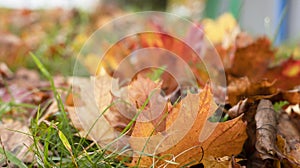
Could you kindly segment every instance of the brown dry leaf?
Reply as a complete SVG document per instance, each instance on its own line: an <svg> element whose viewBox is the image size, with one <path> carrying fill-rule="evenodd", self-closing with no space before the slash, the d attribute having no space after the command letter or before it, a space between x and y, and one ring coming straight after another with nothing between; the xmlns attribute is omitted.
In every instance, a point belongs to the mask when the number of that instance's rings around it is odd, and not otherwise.
<svg viewBox="0 0 300 168"><path fill-rule="evenodd" d="M105 117L114 128L119 131L122 132L124 128L128 125L131 120L136 114L139 109L142 109L142 113L138 116L137 121L143 121L143 122L150 121L156 126L157 131L161 131L165 129L165 119L161 123L162 115L159 113L167 110L167 101L160 95L161 91L160 87L162 86L162 82L154 82L147 78L139 74L134 81L131 82L130 85L112 90L112 106L110 107L110 111L105 114ZM126 133L131 135L131 132ZM150 101L146 103L146 100ZM138 126L138 122L136 123Z"/></svg>
<svg viewBox="0 0 300 168"><path fill-rule="evenodd" d="M251 83L248 77L240 77L242 78L231 79L231 81L228 86L228 98L229 104L234 105L236 105L239 101L248 98L249 103L250 102L254 102L252 101L257 100L265 98L269 98L274 96L278 94L279 91L274 87L274 85L276 81L271 82L267 80L263 80L252 82Z"/></svg>
<svg viewBox="0 0 300 168"><path fill-rule="evenodd" d="M253 43L254 41L252 37L253 36L251 36L245 32L240 32L236 37L234 43L232 44L227 48L223 45L217 44L216 43L215 48L218 52L222 60L225 69L229 69L232 65L233 59L234 58L234 54L237 48L242 48L247 46Z"/></svg>
<svg viewBox="0 0 300 168"><path fill-rule="evenodd" d="M71 120L76 128L80 131L80 136L86 136L88 133L88 138L100 144L105 144L117 136L114 131L123 131L123 130L135 115L138 107L142 107L149 95L150 99L142 114L139 119L144 119L151 120L151 114L156 115L156 111L166 110L166 101L160 94L160 90L156 90L161 86L161 83L155 83L148 79L142 77L138 77L137 80L133 81L130 86L119 88L114 87L114 84L118 83L118 81L105 74L96 77L92 77L91 80L83 78L72 78L73 82L73 92L72 97L73 101L69 105L74 103L74 107L68 105L67 108ZM165 129L165 122L157 127L159 131ZM150 122L156 124L161 117ZM150 97L149 93L155 90L154 94ZM135 125L139 125L137 121ZM135 134L139 134L136 131Z"/></svg>
<svg viewBox="0 0 300 168"><path fill-rule="evenodd" d="M275 86L283 90L295 89L293 88L296 87L300 85L300 79L299 81L300 73L300 60L296 60L293 58L289 58L289 59L281 63L280 65L271 68L261 77L267 78L271 80L276 80Z"/></svg>
<svg viewBox="0 0 300 168"><path fill-rule="evenodd" d="M165 113L163 113L167 111L167 101L160 95L161 91L162 82L154 82L148 78L144 78L144 77L138 75L136 80L131 83L128 88L129 93L128 91L129 100L130 98L132 104L135 104L137 109L139 109L143 107L143 111L141 113L138 117L138 120L143 121L151 121L155 127L157 131L161 131L165 130L166 124L166 120L162 118ZM145 104L147 99L150 101L146 104Z"/></svg>
<svg viewBox="0 0 300 168"><path fill-rule="evenodd" d="M293 147L298 143L300 143L300 134L294 124L291 122L290 117L287 113L283 112L281 112L279 117L278 120L278 134L282 136L286 141L288 145L289 146Z"/></svg>
<svg viewBox="0 0 300 168"><path fill-rule="evenodd" d="M161 82L157 83L154 82L148 78L145 78L139 75L138 75L136 80L132 82L128 89L129 91L129 99L139 107L136 108L139 108L143 106L145 102L149 97L151 93L154 89L160 89L162 83Z"/></svg>
<svg viewBox="0 0 300 168"><path fill-rule="evenodd" d="M207 166L208 164L210 168L245 168L247 167L243 166L236 162L242 159L236 159L233 155L232 157L228 156L224 156L224 157L215 158L211 157L210 159L212 160L208 161Z"/></svg>
<svg viewBox="0 0 300 168"><path fill-rule="evenodd" d="M73 89L73 97L74 107L68 108L69 113L71 120L77 128L83 132L82 136L88 136L88 138L100 144L104 143L109 142L114 138L113 133L113 129L105 118L104 119L103 113L107 107L109 107L111 100L110 89L110 85L111 77L104 75L103 76L91 77L91 79L86 78L74 77L69 79L69 84L73 81L72 85Z"/></svg>
<svg viewBox="0 0 300 168"><path fill-rule="evenodd" d="M248 106L247 101L249 99L245 99L238 102L238 103L228 110L227 114L232 118L235 118L242 114L246 112L247 108L247 104Z"/></svg>
<svg viewBox="0 0 300 168"><path fill-rule="evenodd" d="M274 52L271 48L271 43L268 39L264 37L265 38L260 38L258 39L253 43L245 47L239 48L236 50L232 64L232 66L229 70L229 72L232 76L239 77L247 76L250 80L251 81L256 81L257 79L261 79L261 76L267 71L269 63L274 59Z"/></svg>
<svg viewBox="0 0 300 168"><path fill-rule="evenodd" d="M173 146L158 155L164 158L161 160L157 160L157 166L178 167L190 163L194 165L202 162L206 168L214 164L216 168L222 165L228 165L230 161L221 161L217 159L227 156L235 155L241 152L244 141L247 137L246 132L246 125L239 116L233 120L222 123L212 123L206 120L216 111L216 105L213 101L213 97L209 86L206 86L200 94L189 94L177 105L182 107L179 112L179 114L175 113L171 113L167 118L175 118L171 115L177 115L177 120L172 122L178 122L181 128L188 123L192 122L194 123L181 140ZM137 131L140 137L147 136L149 132L153 130L153 125L147 125L142 125L134 126L134 132ZM142 156L139 166L148 167L152 164L152 157ZM132 148L137 149L142 149L142 144L131 143ZM138 159L137 157L132 160L133 165L137 163ZM173 139L167 137L165 141L171 143ZM171 164L170 161L178 163L177 165ZM141 128L148 131L140 131ZM168 129L175 129L171 127ZM195 114L192 113L196 110ZM166 122L170 124L170 121Z"/></svg>
<svg viewBox="0 0 300 168"><path fill-rule="evenodd" d="M297 143L295 146L288 154L289 159L293 160L297 165L294 165L294 167L298 166L299 168L300 164L300 143Z"/></svg>
<svg viewBox="0 0 300 168"><path fill-rule="evenodd" d="M33 141L30 136L25 134L30 134L30 132L28 126L23 123L16 121L9 120L1 124L0 125L0 134L1 140L3 144L0 144L0 148L4 148L6 150L11 152L17 157L24 162L30 163L33 161L34 157L34 153L31 152L27 149L30 148L33 143ZM0 160L0 166L3 164ZM4 158L2 157L0 153L0 158Z"/></svg>
<svg viewBox="0 0 300 168"><path fill-rule="evenodd" d="M249 88L251 84L248 78L247 77L244 77L240 78L232 80L231 81L228 85L227 90L228 88L228 100L231 105L233 105L237 104L240 100L244 98L248 88Z"/></svg>
<svg viewBox="0 0 300 168"><path fill-rule="evenodd" d="M300 166L299 159L300 161L300 143L296 144L292 149L290 146L289 147L286 141L281 135L277 135L277 140L276 144L281 153L282 153L289 159L285 159L281 161L282 165L285 167L287 167L296 168Z"/></svg>
<svg viewBox="0 0 300 168"><path fill-rule="evenodd" d="M93 136L94 137L95 137L94 135L90 135L88 132L88 130L84 130L83 126L81 124L80 120L77 115L76 112L75 107L69 106L65 106L67 113L68 111L68 116L70 119L74 127L79 131L78 134L79 137L83 137L87 136L87 139L94 140Z"/></svg>
<svg viewBox="0 0 300 168"><path fill-rule="evenodd" d="M300 104L300 89L294 89L296 90L282 91L282 98L287 101L291 104Z"/></svg>
<svg viewBox="0 0 300 168"><path fill-rule="evenodd" d="M247 95L248 95L254 98L254 99L258 99L267 98L271 97L279 93L278 92L278 91L274 86L276 82L277 81L270 81L266 79L263 79L251 84L247 91Z"/></svg>
<svg viewBox="0 0 300 168"><path fill-rule="evenodd" d="M292 122L298 130L300 133L300 116L299 111L297 112L291 111L290 116L290 118ZM299 106L298 104L298 108L299 110Z"/></svg>
<svg viewBox="0 0 300 168"><path fill-rule="evenodd" d="M204 151L208 151L207 152L204 156L203 160L203 164L209 166L206 162L206 155L215 157L216 158L225 156L229 156L236 155L241 152L244 142L245 141L247 137L246 130L246 124L242 121L242 117L241 116L231 120L223 123L219 123L212 134L208 139L203 142ZM217 158L216 161L218 161Z"/></svg>
<svg viewBox="0 0 300 168"><path fill-rule="evenodd" d="M133 105L130 104L121 100L123 99L114 95L112 95L113 97L111 102L113 103L108 112L107 111L104 115L106 119L114 129L120 132L122 132L126 126L130 123L131 119L132 118L133 118L136 112L136 110ZM131 134L131 132L128 132L128 134ZM124 111L125 113L123 113ZM123 115L125 114L125 116Z"/></svg>
<svg viewBox="0 0 300 168"><path fill-rule="evenodd" d="M275 159L277 152L278 154L278 150L275 145L276 143L277 125L276 114L271 101L265 99L261 99L259 104L257 108L257 112L255 116L256 126L256 140L257 138L256 145L255 144L256 149L260 154L260 156L263 160L268 159Z"/></svg>
<svg viewBox="0 0 300 168"><path fill-rule="evenodd" d="M283 112L282 112L279 117L278 131L277 140L278 138L277 145L282 153L287 156L287 161L286 159L283 163L286 167L290 167L295 168L300 166L300 134L298 130L297 129L296 125L293 124L290 117L287 113Z"/></svg>

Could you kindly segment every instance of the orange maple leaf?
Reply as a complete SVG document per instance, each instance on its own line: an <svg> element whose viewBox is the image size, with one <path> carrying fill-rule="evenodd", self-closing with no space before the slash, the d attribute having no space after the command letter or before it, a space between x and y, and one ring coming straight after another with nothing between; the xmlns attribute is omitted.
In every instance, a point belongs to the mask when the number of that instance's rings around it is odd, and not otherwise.
<svg viewBox="0 0 300 168"><path fill-rule="evenodd" d="M242 121L241 116L232 120L222 123L213 123L207 120L216 111L216 105L214 102L210 87L206 86L200 94L189 94L171 111L167 117L166 126L166 133L155 132L155 134L164 138L163 142L159 142L155 137L151 137L151 133L155 127L151 122L137 123L133 129L132 136L137 136L139 139L137 140L133 137L130 144L133 149L149 155L138 154L134 157L131 165L137 165L143 167L148 167L154 164L158 166L176 167L188 164L194 165L202 162L205 166L223 164L218 162L217 158L227 156L236 155L242 151L243 144L247 137L246 131L246 124ZM181 138L167 134L175 131L186 131L186 134ZM154 153L164 148L167 148L160 153ZM175 144L173 146L165 147L171 144ZM149 137L147 138L141 138L142 137Z"/></svg>

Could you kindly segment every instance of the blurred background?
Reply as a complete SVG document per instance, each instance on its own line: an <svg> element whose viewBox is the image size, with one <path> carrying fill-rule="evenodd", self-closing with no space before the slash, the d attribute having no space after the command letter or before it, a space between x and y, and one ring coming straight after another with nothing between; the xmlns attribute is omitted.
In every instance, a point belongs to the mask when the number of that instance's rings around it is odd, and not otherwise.
<svg viewBox="0 0 300 168"><path fill-rule="evenodd" d="M274 35L279 28L279 34L277 42L281 42L287 39L296 39L300 37L300 22L296 22L297 18L300 14L300 1L296 0L232 0L174 0L155 0L151 1L129 0L112 1L110 0L54 0L50 1L46 0L16 0L12 1L6 0L0 0L0 6L6 8L13 8L22 9L26 8L31 9L43 9L56 8L58 7L66 9L79 8L91 12L96 10L96 6L104 5L108 3L112 4L113 3L117 5L121 8L137 11L148 10L158 10L171 12L186 17L191 17L195 19L199 19L204 17L215 18L225 12L231 12L238 21L242 28L253 34L266 34L270 36Z"/></svg>

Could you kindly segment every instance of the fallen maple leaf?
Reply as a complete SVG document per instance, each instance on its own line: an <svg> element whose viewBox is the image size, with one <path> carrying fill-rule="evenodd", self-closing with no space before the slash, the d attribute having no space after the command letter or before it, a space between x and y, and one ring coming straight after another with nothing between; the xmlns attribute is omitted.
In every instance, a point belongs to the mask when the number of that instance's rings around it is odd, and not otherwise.
<svg viewBox="0 0 300 168"><path fill-rule="evenodd" d="M270 63L274 58L275 54L273 50L271 48L271 43L268 39L264 37L265 38L260 38L258 39L253 43L245 47L239 48L237 48L237 49L234 56L231 68L230 68L228 73L235 77L242 77L247 76L250 80L251 81L256 81L262 77L265 73L267 70Z"/></svg>
<svg viewBox="0 0 300 168"><path fill-rule="evenodd" d="M199 94L188 94L178 105L172 106L169 102L167 106L163 106L161 115L155 119L147 117L153 112L157 113L158 108L152 108L158 104L149 96L149 104L143 104L147 95L160 86L149 80L145 80L143 77L139 77L127 87L130 102L137 106L137 109L144 105L142 113L150 113L144 114L142 118L153 119L148 121L136 121L132 128L131 136L129 140L131 147L134 151L143 151L144 148L146 153L155 153L157 150L157 156L163 158L164 160L155 159L158 165L167 165L172 167L173 158L179 165L183 165L193 161L196 161L191 164L196 164L201 162L205 165L229 165L230 160L220 159L224 157L238 154L241 151L243 143L247 136L245 131L246 125L239 116L233 120L222 123L210 123L207 119L215 112L216 108L211 91L209 86L206 86L204 90ZM82 131L82 136L86 136L102 145L104 145L113 139L115 135L112 126L119 124L125 121L124 112L129 109L124 108L115 110L110 108L105 112L106 122L103 117L99 118L100 112L94 108L97 106L101 112L112 103L114 103L110 93L112 78L106 75L99 76L90 81L86 79L79 78L75 78L73 87L80 92L73 92L73 97L76 110L72 109L69 110L72 120ZM142 156L140 162L140 166L148 166L152 164L152 158L147 156ZM119 96L125 94L114 90L112 93ZM138 158L133 158L132 165L136 164ZM91 85L91 81L97 82L95 86ZM159 126L161 120L166 125ZM151 138L148 144L146 142L150 136ZM164 157L172 155L176 158ZM96 86L95 94L92 94ZM153 97L161 96L153 94ZM144 86L146 81L148 87ZM167 114L166 118L161 117ZM92 99L94 95L97 99ZM151 137L156 135L156 139Z"/></svg>
<svg viewBox="0 0 300 168"><path fill-rule="evenodd" d="M284 90L288 90L300 85L300 81L298 79L300 75L300 61L293 58L288 59L275 66L271 67L274 60L275 56L276 49L272 49L270 40L265 37L262 37L253 42L250 40L244 44L240 45L237 38L236 50L234 56L232 60L228 61L228 54L226 55L227 50L223 49L219 49L222 55L225 55L223 59L226 68L228 80L231 81L230 77L248 77L250 82L256 82L264 79L268 79L270 81L277 81L274 83L274 87Z"/></svg>
<svg viewBox="0 0 300 168"><path fill-rule="evenodd" d="M212 123L207 120L216 110L216 106L213 101L213 97L209 86L206 86L200 94L189 94L177 105L182 108L177 113L171 113L166 117L175 121L167 121L168 124L173 124L172 126L167 125L168 130L166 132L180 131L183 130L183 126L189 127L188 124L193 123L189 129L187 129L187 133L180 139L176 139L176 136L165 136L163 142L162 142L156 146L152 144L156 140L149 136L155 127L151 122L145 123L140 123L133 128L133 135L140 137L147 137L139 141L135 140L130 141L131 147L136 150L148 153L155 152L151 154L158 155L154 159L146 155L137 155L133 158L132 165L138 164L143 167L148 167L155 163L156 166L178 167L188 164L194 165L202 162L205 167L213 165L222 165L225 163L217 159L226 156L236 155L241 152L244 141L247 137L246 132L246 125L242 120L240 116L232 120L222 123ZM157 154L154 153L169 144L174 144L174 146L169 146L169 149ZM178 117L173 117L172 115L176 115Z"/></svg>

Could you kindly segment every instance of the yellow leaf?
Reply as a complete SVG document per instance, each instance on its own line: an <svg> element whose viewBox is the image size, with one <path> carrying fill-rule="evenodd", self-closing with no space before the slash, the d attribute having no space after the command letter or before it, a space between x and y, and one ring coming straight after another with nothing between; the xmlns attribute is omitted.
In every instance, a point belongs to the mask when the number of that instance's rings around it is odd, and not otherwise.
<svg viewBox="0 0 300 168"><path fill-rule="evenodd" d="M59 130L58 129L58 134L60 139L65 147L70 153L72 156L72 149L70 144L68 140L63 133Z"/></svg>
<svg viewBox="0 0 300 168"><path fill-rule="evenodd" d="M203 20L204 30L207 37L212 43L221 43L224 41L226 41L226 43L230 43L231 41L235 39L235 38L239 32L239 28L237 23L235 19L232 15L228 13L224 13L224 14L220 16L217 20L205 19Z"/></svg>

